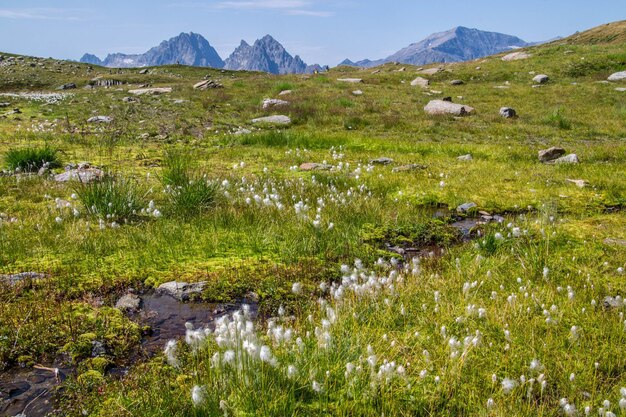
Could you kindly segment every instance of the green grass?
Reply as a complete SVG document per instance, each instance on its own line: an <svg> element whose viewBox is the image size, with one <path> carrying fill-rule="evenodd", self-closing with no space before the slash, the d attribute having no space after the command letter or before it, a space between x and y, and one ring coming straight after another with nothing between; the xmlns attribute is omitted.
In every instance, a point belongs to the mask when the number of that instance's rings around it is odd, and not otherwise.
<svg viewBox="0 0 626 417"><path fill-rule="evenodd" d="M46 280L0 290L0 369L31 365L65 352L75 359L79 376L65 381L63 411L68 414L160 416L245 415L478 415L560 416L565 412L563 398L582 415L587 405L595 415L606 399L617 415L625 379L623 308L602 309L605 296L624 296L625 251L619 242L626 239L625 122L624 93L614 90L620 83L599 83L613 71L624 70L624 45L614 24L602 30L530 49L531 59L505 63L497 56L470 63L445 64L445 70L429 78L433 92L409 86L418 69L385 64L377 72L344 67L311 76L282 76L175 66L158 67L141 76L138 69L120 69L114 77L127 83L174 87L170 95L141 97L141 103L125 103L128 88L81 90L95 76L109 77L107 69L44 60L47 70L28 64L0 68L0 91L51 90L71 79L80 87L56 104L7 97L23 113L0 119L0 154L29 149L56 149L65 162L88 161L115 175L95 184L59 183L40 176L0 176L0 274L35 271L47 273ZM129 287L148 290L168 281L207 281L204 300L229 303L255 293L261 314L252 331L221 347L211 334L194 349L180 339L174 368L160 356L134 365L121 382L101 373L106 366L122 364L139 341L139 328L112 307L118 295ZM503 224L478 225L467 242L451 226L457 205L474 201L477 210L506 217ZM268 114L259 103L285 89L293 90L280 112L294 119L289 127L253 126L249 120ZM465 118L430 117L421 110L429 100L446 96L476 108L476 114ZM548 165L538 162L536 151L558 145L579 156L579 165ZM268 347L277 364L272 365L244 352L243 338ZM111 344L105 363L88 358L88 345L94 338ZM196 91L191 86L206 75L221 82L224 89ZM403 261L389 246L422 250L419 262ZM353 86L337 83L336 78L361 77L363 96L352 97ZM552 82L540 88L532 88L532 71L549 74ZM333 170L306 172L297 168L305 162L327 163ZM93 114L112 116L114 123L96 126L85 122ZM235 364L211 363L216 352L222 360L229 349L237 353ZM520 117L508 121L497 114L500 106L514 107ZM277 325L292 331L291 339L277 341ZM190 394L196 385L205 398L194 406ZM388 167L369 163L382 156L394 159ZM510 393L502 388L505 378L517 382ZM449 86L451 79L465 79L463 86ZM389 374L377 376L387 359ZM470 153L472 161L459 161L456 157ZM567 180L586 180L583 189ZM537 358L544 369L529 366ZM396 170L415 163L415 170ZM346 377L347 363L355 365Z"/></svg>
<svg viewBox="0 0 626 417"><path fill-rule="evenodd" d="M42 147L35 147L13 148L6 151L4 158L7 168L11 171L32 172L36 172L41 168L45 166L52 169L61 166L61 161L59 157L57 149L46 146Z"/></svg>

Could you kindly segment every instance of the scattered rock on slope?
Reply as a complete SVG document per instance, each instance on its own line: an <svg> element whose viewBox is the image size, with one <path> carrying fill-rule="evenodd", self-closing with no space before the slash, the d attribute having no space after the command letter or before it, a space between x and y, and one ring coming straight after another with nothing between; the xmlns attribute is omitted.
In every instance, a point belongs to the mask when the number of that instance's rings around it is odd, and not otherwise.
<svg viewBox="0 0 626 417"><path fill-rule="evenodd" d="M538 155L539 161L543 162L547 162L552 161L562 156L566 153L565 149L557 147L551 147L551 148L538 151Z"/></svg>
<svg viewBox="0 0 626 417"><path fill-rule="evenodd" d="M264 109L268 109L274 107L286 106L289 105L289 102L284 100L267 98L263 100L262 107Z"/></svg>
<svg viewBox="0 0 626 417"><path fill-rule="evenodd" d="M168 93L172 92L172 88L170 87L161 87L159 88L143 88L130 90L128 91L130 94L139 95L156 95Z"/></svg>
<svg viewBox="0 0 626 417"><path fill-rule="evenodd" d="M340 82L353 83L362 83L363 81L362 79L358 78L343 78L342 79L338 79L336 80Z"/></svg>
<svg viewBox="0 0 626 417"><path fill-rule="evenodd" d="M466 105L458 104L447 101L441 100L432 100L424 107L424 111L430 115L446 115L464 116L470 114L474 112L474 108Z"/></svg>
<svg viewBox="0 0 626 417"><path fill-rule="evenodd" d="M507 107L502 107L499 112L501 117L508 118L514 118L517 116L516 112L513 108Z"/></svg>
<svg viewBox="0 0 626 417"><path fill-rule="evenodd" d="M531 55L525 52L521 51L517 52L510 53L502 57L502 61L510 61L527 59L531 57Z"/></svg>
<svg viewBox="0 0 626 417"><path fill-rule="evenodd" d="M168 295L180 301L187 301L200 295L204 289L207 283L205 281L196 283L189 283L183 282L171 281L160 285L157 289L157 293Z"/></svg>
<svg viewBox="0 0 626 417"><path fill-rule="evenodd" d="M412 87L413 86L418 86L423 88L427 88L430 84L430 82L429 80L422 77L417 77L410 83Z"/></svg>
<svg viewBox="0 0 626 417"><path fill-rule="evenodd" d="M252 119L252 123L261 123L270 124L287 125L291 123L291 119L287 116L283 115L275 115L271 116L264 117Z"/></svg>
<svg viewBox="0 0 626 417"><path fill-rule="evenodd" d="M533 79L533 82L540 84L544 84L548 82L549 81L549 77L547 75L543 74L538 74L540 75L536 75Z"/></svg>
<svg viewBox="0 0 626 417"><path fill-rule="evenodd" d="M618 81L625 80L626 78L626 71L620 71L622 72L617 72L613 74L608 77L608 81Z"/></svg>
<svg viewBox="0 0 626 417"><path fill-rule="evenodd" d="M579 160L576 154L568 154L570 155L563 156L552 161L556 164L575 164L579 163Z"/></svg>

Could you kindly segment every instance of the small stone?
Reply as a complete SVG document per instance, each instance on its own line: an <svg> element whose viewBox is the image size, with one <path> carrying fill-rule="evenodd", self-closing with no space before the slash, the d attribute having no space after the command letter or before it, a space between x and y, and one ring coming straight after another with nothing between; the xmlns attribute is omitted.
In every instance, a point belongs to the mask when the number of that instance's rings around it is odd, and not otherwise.
<svg viewBox="0 0 626 417"><path fill-rule="evenodd" d="M570 155L563 156L554 160L555 165L556 164L575 164L579 163L579 160L576 154L568 154Z"/></svg>
<svg viewBox="0 0 626 417"><path fill-rule="evenodd" d="M206 90L210 88L216 89L214 88L223 88L223 85L213 80L204 80L197 83L193 86L194 89L205 90Z"/></svg>
<svg viewBox="0 0 626 417"><path fill-rule="evenodd" d="M302 171L313 171L330 170L334 167L333 166L329 164L314 163L308 162L310 163L304 163L300 165L299 169Z"/></svg>
<svg viewBox="0 0 626 417"><path fill-rule="evenodd" d="M419 71L421 73L425 75L434 75L444 70L440 67L434 67L436 68L423 69Z"/></svg>
<svg viewBox="0 0 626 417"><path fill-rule="evenodd" d="M547 75L543 74L538 74L540 75L536 75L533 79L533 82L540 84L544 84L548 82L549 81L549 77Z"/></svg>
<svg viewBox="0 0 626 417"><path fill-rule="evenodd" d="M516 111L512 108L508 107L502 107L499 112L500 116L506 118L513 118L517 117Z"/></svg>
<svg viewBox="0 0 626 417"><path fill-rule="evenodd" d="M427 88L430 84L430 82L429 80L422 77L417 77L409 84L412 86L418 86L423 88Z"/></svg>
<svg viewBox="0 0 626 417"><path fill-rule="evenodd" d="M146 68L141 70L140 69L139 74L144 75L149 74L149 70Z"/></svg>
<svg viewBox="0 0 626 417"><path fill-rule="evenodd" d="M109 123L113 121L112 117L108 116L95 116L88 119L87 120L88 123Z"/></svg>
<svg viewBox="0 0 626 417"><path fill-rule="evenodd" d="M395 173L400 172L407 172L416 170L421 169L426 169L426 166L418 164L406 164L408 165L403 165L396 167L391 170Z"/></svg>
<svg viewBox="0 0 626 417"><path fill-rule="evenodd" d="M448 115L463 116L468 115L474 112L474 108L465 105L457 104L442 100L433 100L428 103L424 108L425 112L430 115Z"/></svg>
<svg viewBox="0 0 626 417"><path fill-rule="evenodd" d="M171 87L162 87L160 88L144 88L129 90L128 93L136 95L156 95L169 93L173 92Z"/></svg>
<svg viewBox="0 0 626 417"><path fill-rule="evenodd" d="M270 116L258 118L252 120L252 123L270 124L287 125L291 123L291 119L287 116L283 115L272 115L274 116Z"/></svg>
<svg viewBox="0 0 626 417"><path fill-rule="evenodd" d="M606 296L603 300L602 304L605 309L615 309L622 308L624 307L624 303L622 298L618 296L614 297L610 296Z"/></svg>
<svg viewBox="0 0 626 417"><path fill-rule="evenodd" d="M267 98L263 100L262 107L264 109L268 109L274 107L278 107L285 106L289 105L289 102L284 100Z"/></svg>
<svg viewBox="0 0 626 417"><path fill-rule="evenodd" d="M545 162L552 161L562 156L566 153L565 149L557 147L553 147L544 150L540 150L538 153L538 157L541 162Z"/></svg>
<svg viewBox="0 0 626 417"><path fill-rule="evenodd" d="M363 95L363 91L359 90L356 90L351 93L355 96L359 96Z"/></svg>
<svg viewBox="0 0 626 417"><path fill-rule="evenodd" d="M610 238L606 238L604 241L605 244L613 245L624 246L626 247L626 239L620 239Z"/></svg>
<svg viewBox="0 0 626 417"><path fill-rule="evenodd" d="M473 208L477 207L477 205L476 204L472 202L468 202L460 205L456 208L456 211L459 213L466 213Z"/></svg>
<svg viewBox="0 0 626 417"><path fill-rule="evenodd" d="M452 80L451 82L450 80L450 85L456 86L465 84L463 80Z"/></svg>
<svg viewBox="0 0 626 417"><path fill-rule="evenodd" d="M471 154L465 154L467 155L462 155L457 157L457 160L462 161L469 161L473 160L473 158Z"/></svg>
<svg viewBox="0 0 626 417"><path fill-rule="evenodd" d="M141 302L141 298L136 295L131 293L128 293L123 296L116 302L115 307L116 308L123 311L133 312L139 310Z"/></svg>
<svg viewBox="0 0 626 417"><path fill-rule="evenodd" d="M199 296L202 292L207 284L206 281L195 283L191 283L172 281L160 285L156 291L159 294L163 294L168 295L180 301L187 301L194 297Z"/></svg>
<svg viewBox="0 0 626 417"><path fill-rule="evenodd" d="M42 273L34 272L20 272L20 273L0 275L0 283L6 283L10 285L15 285L22 282L27 281L35 281L45 279L46 275Z"/></svg>
<svg viewBox="0 0 626 417"><path fill-rule="evenodd" d="M105 356L107 352L106 353L106 349L104 345L101 341L92 341L92 350L91 355L92 357L96 357Z"/></svg>
<svg viewBox="0 0 626 417"><path fill-rule="evenodd" d="M57 88L57 90L63 90L76 89L77 87L75 83L67 83Z"/></svg>
<svg viewBox="0 0 626 417"><path fill-rule="evenodd" d="M281 96L288 95L292 93L292 90L284 90L282 91L277 95Z"/></svg>
<svg viewBox="0 0 626 417"><path fill-rule="evenodd" d="M615 88L615 91L622 92L626 92L626 88L622 87L617 87L619 88Z"/></svg>
<svg viewBox="0 0 626 417"><path fill-rule="evenodd" d="M618 81L625 80L626 78L626 71L620 71L622 72L618 72L614 73L607 78L608 81Z"/></svg>
<svg viewBox="0 0 626 417"><path fill-rule="evenodd" d="M376 159L370 160L370 164L387 165L393 163L393 159L386 157L381 157Z"/></svg>
<svg viewBox="0 0 626 417"><path fill-rule="evenodd" d="M575 184L576 186L580 188L584 188L588 183L587 181L580 179L566 179L567 182Z"/></svg>

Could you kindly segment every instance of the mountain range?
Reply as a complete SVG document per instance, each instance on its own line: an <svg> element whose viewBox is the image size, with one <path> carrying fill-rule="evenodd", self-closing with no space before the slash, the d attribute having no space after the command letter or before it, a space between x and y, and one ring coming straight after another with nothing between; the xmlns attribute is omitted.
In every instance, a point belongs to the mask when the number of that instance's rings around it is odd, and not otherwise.
<svg viewBox="0 0 626 417"><path fill-rule="evenodd" d="M222 60L217 52L203 36L193 33L182 33L141 54L128 54L116 53L110 54L103 60L92 54L85 54L79 61L109 67L118 67L123 68L178 64L237 70L259 71L277 74L310 73L323 68L318 65L307 65L300 57L289 54L281 44L268 34L251 45L244 40L226 60ZM363 67L371 67L390 62L397 62L416 65L423 65L438 62L459 62L471 60L517 48L533 45L517 37L500 33L483 31L460 26L450 30L431 35L423 40L412 44L383 59L373 60L367 59L355 62L347 59L338 64Z"/></svg>
<svg viewBox="0 0 626 417"><path fill-rule="evenodd" d="M438 62L442 63L467 61L517 48L532 45L517 37L494 32L488 32L459 26L447 31L433 34L421 41L414 43L383 59L373 60L367 59L355 62L346 59L338 65L345 65L365 67L372 67L391 62L397 62L405 64L422 65Z"/></svg>

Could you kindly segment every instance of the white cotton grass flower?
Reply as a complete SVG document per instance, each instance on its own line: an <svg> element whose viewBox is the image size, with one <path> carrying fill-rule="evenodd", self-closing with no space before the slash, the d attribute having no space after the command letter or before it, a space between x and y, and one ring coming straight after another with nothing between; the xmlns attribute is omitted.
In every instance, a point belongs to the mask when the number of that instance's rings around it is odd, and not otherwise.
<svg viewBox="0 0 626 417"><path fill-rule="evenodd" d="M533 359L531 362L529 367L531 371L541 372L543 370L543 366L539 360L537 359Z"/></svg>
<svg viewBox="0 0 626 417"><path fill-rule="evenodd" d="M505 394L507 394L514 390L517 387L518 383L516 380L508 378L504 378L501 383L502 389Z"/></svg>
<svg viewBox="0 0 626 417"><path fill-rule="evenodd" d="M622 397L619 401L618 403L620 408L623 412L626 411L626 398Z"/></svg>
<svg viewBox="0 0 626 417"><path fill-rule="evenodd" d="M166 344L164 351L167 363L171 366L178 368L180 364L176 356L177 352L177 348L178 348L176 340L169 340Z"/></svg>
<svg viewBox="0 0 626 417"><path fill-rule="evenodd" d="M313 382L312 380L312 388L316 393L320 393L322 391L322 387L320 383L314 380Z"/></svg>
<svg viewBox="0 0 626 417"><path fill-rule="evenodd" d="M191 394L193 405L196 407L202 406L205 402L205 388L201 386L196 385L192 388L192 392Z"/></svg>
<svg viewBox="0 0 626 417"><path fill-rule="evenodd" d="M298 282L296 282L292 284L292 293L297 294L301 293L302 289L302 284Z"/></svg>
<svg viewBox="0 0 626 417"><path fill-rule="evenodd" d="M287 369L287 376L290 378L292 378L296 376L298 372L296 367L293 365L289 365Z"/></svg>
<svg viewBox="0 0 626 417"><path fill-rule="evenodd" d="M493 408L495 405L495 400L494 402L493 398L489 398L487 401L487 408Z"/></svg>

